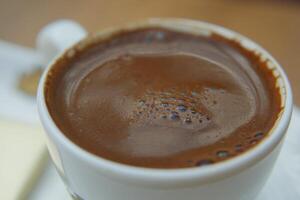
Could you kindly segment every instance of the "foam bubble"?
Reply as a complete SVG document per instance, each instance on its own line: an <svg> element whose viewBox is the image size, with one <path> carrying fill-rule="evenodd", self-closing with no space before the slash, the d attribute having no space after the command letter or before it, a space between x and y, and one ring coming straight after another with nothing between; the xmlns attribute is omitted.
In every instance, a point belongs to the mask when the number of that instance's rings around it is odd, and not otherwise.
<svg viewBox="0 0 300 200"><path fill-rule="evenodd" d="M204 160L197 161L195 165L196 166L203 166L210 165L214 163L213 160L207 159L202 159Z"/></svg>
<svg viewBox="0 0 300 200"><path fill-rule="evenodd" d="M258 132L253 136L257 139L259 139L263 138L264 135L263 132Z"/></svg>
<svg viewBox="0 0 300 200"><path fill-rule="evenodd" d="M238 144L236 145L235 146L235 150L236 152L240 152L244 151L244 149L243 145L239 144Z"/></svg>
<svg viewBox="0 0 300 200"><path fill-rule="evenodd" d="M187 109L185 105L178 105L177 107L177 111L178 110L182 112L185 112Z"/></svg>
<svg viewBox="0 0 300 200"><path fill-rule="evenodd" d="M192 123L191 117L190 119L188 116L185 120L185 123L189 124Z"/></svg>
<svg viewBox="0 0 300 200"><path fill-rule="evenodd" d="M217 152L217 156L221 158L225 158L229 156L229 152L224 150L219 151Z"/></svg>
<svg viewBox="0 0 300 200"><path fill-rule="evenodd" d="M250 141L250 145L254 145L258 143L258 140L256 139L254 139Z"/></svg>
<svg viewBox="0 0 300 200"><path fill-rule="evenodd" d="M180 120L180 115L179 117L178 113L173 111L172 113L171 111L170 119L175 120Z"/></svg>

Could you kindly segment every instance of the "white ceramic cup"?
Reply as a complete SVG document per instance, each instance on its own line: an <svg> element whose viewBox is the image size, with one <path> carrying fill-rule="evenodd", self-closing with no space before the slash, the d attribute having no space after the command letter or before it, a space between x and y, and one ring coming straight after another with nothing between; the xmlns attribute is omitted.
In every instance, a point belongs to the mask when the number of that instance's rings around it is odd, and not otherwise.
<svg viewBox="0 0 300 200"><path fill-rule="evenodd" d="M225 37L237 40L246 48L258 52L262 59L267 60L268 67L272 68L277 80L276 84L280 90L283 108L274 126L271 130L268 137L252 149L232 159L204 167L179 169L154 169L131 166L118 163L96 156L79 147L67 138L56 126L47 109L44 92L45 83L49 70L56 64L56 59L47 67L40 81L37 100L40 117L47 134L47 144L53 161L58 171L74 199L95 200L197 200L253 200L263 187L272 170L279 153L283 139L290 121L292 110L292 94L289 82L283 70L276 60L264 49L249 39L235 32L216 25L203 22L183 19L150 19L145 21L128 25L121 28L111 29L89 36L59 55L58 58L65 54L71 54L76 49L108 37L113 33L120 30L137 29L141 27L147 27L156 26L203 35L209 35L213 33L217 33Z"/></svg>

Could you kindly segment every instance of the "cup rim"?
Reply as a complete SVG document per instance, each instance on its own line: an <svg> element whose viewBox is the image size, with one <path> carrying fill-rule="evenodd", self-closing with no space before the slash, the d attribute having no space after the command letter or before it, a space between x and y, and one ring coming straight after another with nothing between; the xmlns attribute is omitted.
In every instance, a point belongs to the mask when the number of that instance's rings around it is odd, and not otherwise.
<svg viewBox="0 0 300 200"><path fill-rule="evenodd" d="M179 18L152 18L140 22L132 23L116 29L110 29L88 36L62 53L48 65L44 71L39 83L37 97L38 109L41 121L47 133L60 144L70 153L89 165L103 172L107 175L132 181L137 183L146 182L153 185L157 184L166 185L184 185L191 184L195 182L205 182L217 180L221 178L227 177L244 170L255 164L267 156L278 145L285 134L287 128L291 117L293 104L291 88L287 77L282 67L266 50L256 43L244 36L236 32L220 26L206 22ZM171 169L148 168L128 165L109 160L95 155L80 147L64 135L56 125L49 113L45 100L44 88L47 77L49 71L55 64L58 59L76 47L80 47L87 42L96 40L100 38L104 35L110 35L115 32L122 30L138 29L151 26L162 27L169 29L175 29L181 31L194 31L200 34L218 33L227 38L235 38L246 48L254 50L267 59L278 75L280 84L282 101L284 105L277 120L270 131L268 137L252 148L239 155L224 161L211 165L202 167Z"/></svg>

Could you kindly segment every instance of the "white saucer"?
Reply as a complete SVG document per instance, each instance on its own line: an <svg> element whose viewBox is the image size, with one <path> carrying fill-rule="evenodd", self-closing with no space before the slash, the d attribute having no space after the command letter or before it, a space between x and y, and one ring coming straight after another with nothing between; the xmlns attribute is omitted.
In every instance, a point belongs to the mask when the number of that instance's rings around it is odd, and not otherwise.
<svg viewBox="0 0 300 200"><path fill-rule="evenodd" d="M288 132L284 145L273 172L271 176L263 190L260 194L257 200L296 200L300 199L300 136L299 132L300 128L300 110L296 107L293 114L292 119ZM58 176L53 166L49 163L37 185L29 199L30 200L54 200L63 200L70 199L64 187L62 182Z"/></svg>
<svg viewBox="0 0 300 200"><path fill-rule="evenodd" d="M15 89L17 77L26 70L37 66L39 57L33 50L12 44L0 40L0 61L2 65L0 76L0 101L0 115L11 118L33 123L39 123L35 104L35 99L22 94ZM300 110L295 107L292 119L284 145L281 153L271 176L257 200L296 200L300 199L300 136L299 132L300 128ZM49 162L43 173L29 197L28 200L64 200L71 199L65 189L63 184L50 161ZM28 113L25 117L23 113Z"/></svg>

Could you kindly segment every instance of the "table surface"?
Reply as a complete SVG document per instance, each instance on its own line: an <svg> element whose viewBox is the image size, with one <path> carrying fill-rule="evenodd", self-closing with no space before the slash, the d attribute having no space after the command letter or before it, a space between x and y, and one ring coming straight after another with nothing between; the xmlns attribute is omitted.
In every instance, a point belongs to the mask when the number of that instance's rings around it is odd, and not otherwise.
<svg viewBox="0 0 300 200"><path fill-rule="evenodd" d="M35 38L39 30L48 23L54 20L64 18L74 19L83 25L88 31L93 32L103 28L123 24L130 21L139 20L150 17L182 17L202 20L218 24L235 30L255 40L267 49L285 68L293 87L296 105L300 106L300 1L294 0L285 1L281 0L253 0L249 1L239 0L153 0L121 0L117 1L105 0L77 0L67 1L53 0L49 1L45 0L0 0L0 38L6 40L33 47L35 43Z"/></svg>

